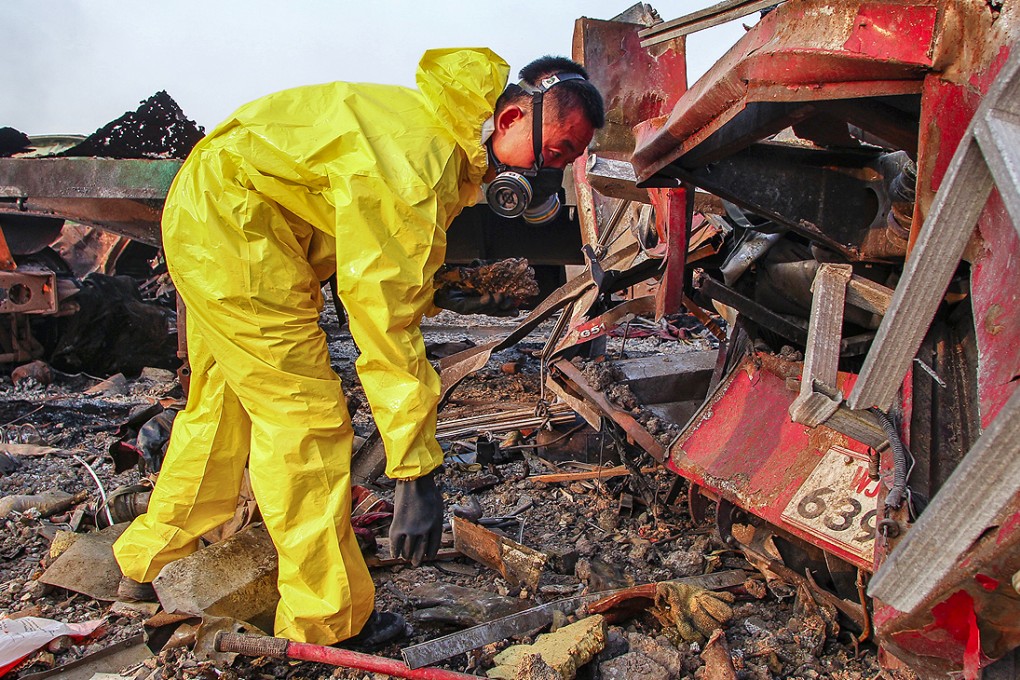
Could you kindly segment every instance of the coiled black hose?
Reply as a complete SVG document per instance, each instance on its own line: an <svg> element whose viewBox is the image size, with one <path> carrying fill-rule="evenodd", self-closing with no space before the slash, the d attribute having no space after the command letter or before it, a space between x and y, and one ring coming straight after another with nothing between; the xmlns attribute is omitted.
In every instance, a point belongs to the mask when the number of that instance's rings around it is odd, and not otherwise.
<svg viewBox="0 0 1020 680"><path fill-rule="evenodd" d="M871 408L870 410L878 419L888 439L893 454L894 468L893 483L886 497L885 506L897 509L901 507L907 490L908 468L908 453L896 427L889 415L877 408Z"/></svg>

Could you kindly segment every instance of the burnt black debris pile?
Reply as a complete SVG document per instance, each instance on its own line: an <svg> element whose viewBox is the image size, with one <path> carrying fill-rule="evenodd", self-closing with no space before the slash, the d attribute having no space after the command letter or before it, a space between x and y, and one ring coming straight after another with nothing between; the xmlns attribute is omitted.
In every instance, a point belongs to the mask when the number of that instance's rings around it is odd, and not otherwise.
<svg viewBox="0 0 1020 680"><path fill-rule="evenodd" d="M7 157L31 149L31 144L29 137L20 131L10 127L0 127L0 157Z"/></svg>
<svg viewBox="0 0 1020 680"><path fill-rule="evenodd" d="M130 158L176 158L183 159L204 135L204 129L186 116L180 106L164 91L160 91L142 102L136 111L128 112L99 129L80 143L59 155L78 157L94 156L125 159Z"/></svg>

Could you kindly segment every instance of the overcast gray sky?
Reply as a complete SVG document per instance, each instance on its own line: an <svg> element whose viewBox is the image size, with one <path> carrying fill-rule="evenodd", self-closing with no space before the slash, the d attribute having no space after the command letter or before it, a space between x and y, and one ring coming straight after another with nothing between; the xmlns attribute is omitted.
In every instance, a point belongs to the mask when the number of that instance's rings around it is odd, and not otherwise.
<svg viewBox="0 0 1020 680"><path fill-rule="evenodd" d="M583 16L607 20L634 4L625 0L525 0L505 1L403 0L351 2L332 0L0 0L6 68L0 83L0 126L12 126L28 134L89 134L159 90L167 90L189 117L209 129L242 104L267 93L303 84L342 80L414 85L414 71L421 54L430 47L488 46L509 62L514 72L537 55L570 53L574 19ZM690 81L705 71L744 31L739 21L688 37ZM665 21L705 7L715 0L675 0L654 5Z"/></svg>

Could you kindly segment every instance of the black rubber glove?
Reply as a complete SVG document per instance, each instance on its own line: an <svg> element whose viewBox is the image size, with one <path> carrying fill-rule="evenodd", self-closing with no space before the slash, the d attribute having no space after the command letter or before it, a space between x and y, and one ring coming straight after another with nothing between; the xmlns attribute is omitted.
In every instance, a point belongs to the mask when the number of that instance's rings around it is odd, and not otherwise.
<svg viewBox="0 0 1020 680"><path fill-rule="evenodd" d="M433 471L417 479L406 481L397 480L394 498L394 513L389 533L391 556L406 558L417 568L425 558L431 559L437 554L441 542L443 519L443 500L434 478L437 471Z"/></svg>
<svg viewBox="0 0 1020 680"><path fill-rule="evenodd" d="M484 314L492 316L515 316L518 311L512 300L501 293L489 293L476 295L466 291L455 289L445 289L435 292L434 302L437 307L450 310L462 314Z"/></svg>

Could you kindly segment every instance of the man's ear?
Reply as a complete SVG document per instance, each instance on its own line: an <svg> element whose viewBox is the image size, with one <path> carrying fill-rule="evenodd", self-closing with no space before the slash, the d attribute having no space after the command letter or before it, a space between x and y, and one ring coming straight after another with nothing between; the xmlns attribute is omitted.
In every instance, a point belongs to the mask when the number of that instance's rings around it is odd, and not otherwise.
<svg viewBox="0 0 1020 680"><path fill-rule="evenodd" d="M506 131L515 123L521 121L526 117L526 113L520 106L514 105L508 105L496 116L495 123L495 130Z"/></svg>

